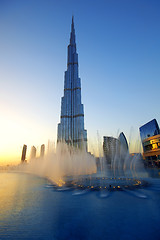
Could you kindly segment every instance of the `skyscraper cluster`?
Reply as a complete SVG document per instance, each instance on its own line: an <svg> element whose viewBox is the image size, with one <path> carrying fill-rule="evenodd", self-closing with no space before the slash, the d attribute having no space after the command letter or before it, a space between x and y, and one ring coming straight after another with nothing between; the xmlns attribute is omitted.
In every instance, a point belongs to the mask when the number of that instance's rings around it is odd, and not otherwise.
<svg viewBox="0 0 160 240"><path fill-rule="evenodd" d="M26 158L27 150L27 145L24 144L23 146L21 158L21 163L23 163L27 162ZM38 156L36 156L37 150L35 146L32 146L31 148L30 155L30 159L34 159ZM40 157L43 158L45 153L45 146L46 145L42 144L40 150Z"/></svg>

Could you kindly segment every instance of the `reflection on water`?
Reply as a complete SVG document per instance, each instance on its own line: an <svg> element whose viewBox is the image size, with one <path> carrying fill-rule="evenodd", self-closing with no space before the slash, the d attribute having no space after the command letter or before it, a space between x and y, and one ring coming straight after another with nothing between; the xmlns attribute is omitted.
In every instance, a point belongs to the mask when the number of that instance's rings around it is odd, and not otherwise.
<svg viewBox="0 0 160 240"><path fill-rule="evenodd" d="M32 220L39 222L39 219L36 219L36 214L38 217L37 211L41 211L40 206L43 195L41 193L42 184L44 184L44 179L25 174L5 173L1 173L0 176L0 239L27 239L32 234L26 231L31 231L35 224ZM36 235L38 238L39 233L37 230ZM9 237L12 236L12 238Z"/></svg>
<svg viewBox="0 0 160 240"><path fill-rule="evenodd" d="M29 176L25 174L12 174L2 173L4 174L0 174L0 197L1 195L0 204L1 208L0 209L0 220L10 217L10 215L15 213L17 215L21 212L27 207L28 207L32 206L36 204L36 200L39 194L39 193L33 194L35 193L34 189L37 188L41 181L37 183L36 181L32 181L32 178L29 178Z"/></svg>
<svg viewBox="0 0 160 240"><path fill-rule="evenodd" d="M157 190L160 185L159 171L155 172L150 169L149 174L157 178L149 178L154 183L156 187L140 190L140 194L147 195L147 198L139 198L134 194L128 194L128 192L115 192L106 197L106 192L96 193L98 192L85 192L85 194L81 194L69 191L54 191L53 187L48 187L48 181L44 179L28 174L12 173L0 173L0 240L11 239L15 240L19 239L24 240L34 239L43 240L47 239L54 240L76 239L93 240L101 239L118 240L131 239L129 240L142 239L149 240L151 239L158 240L160 235L159 223L160 219L160 191Z"/></svg>

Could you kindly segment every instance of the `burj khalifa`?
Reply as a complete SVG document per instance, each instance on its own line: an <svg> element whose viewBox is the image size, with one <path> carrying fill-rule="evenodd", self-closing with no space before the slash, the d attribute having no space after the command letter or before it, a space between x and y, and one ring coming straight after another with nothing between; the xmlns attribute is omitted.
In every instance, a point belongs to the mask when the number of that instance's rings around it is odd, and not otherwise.
<svg viewBox="0 0 160 240"><path fill-rule="evenodd" d="M75 35L74 20L72 16L71 32L70 37L70 42L68 46L68 52L67 71L65 71L64 82L64 95L61 99L61 111L60 122L58 125L58 131L57 142L65 142L70 145L81 149L86 149L87 151L87 132L84 128L84 108L82 103L81 102L81 79L79 78L78 67L78 55L76 49L76 42Z"/></svg>

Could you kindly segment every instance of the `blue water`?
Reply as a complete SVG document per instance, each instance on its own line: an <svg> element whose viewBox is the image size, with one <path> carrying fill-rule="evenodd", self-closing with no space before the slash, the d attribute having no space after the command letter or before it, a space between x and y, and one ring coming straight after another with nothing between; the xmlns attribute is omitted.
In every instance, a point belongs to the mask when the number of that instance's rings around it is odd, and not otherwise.
<svg viewBox="0 0 160 240"><path fill-rule="evenodd" d="M77 239L89 239L96 240L100 239L117 240L139 240L143 239L148 240L152 239L156 240L160 240L160 179L154 178L149 179L152 183L151 187L129 192L118 191L112 192L106 197L101 197L100 192L82 192L85 194L78 194L81 192L65 191L56 191L48 185L47 180L39 177L27 174L11 173L0 173L0 240L9 239L14 240L20 239L57 240L68 239L66 240Z"/></svg>

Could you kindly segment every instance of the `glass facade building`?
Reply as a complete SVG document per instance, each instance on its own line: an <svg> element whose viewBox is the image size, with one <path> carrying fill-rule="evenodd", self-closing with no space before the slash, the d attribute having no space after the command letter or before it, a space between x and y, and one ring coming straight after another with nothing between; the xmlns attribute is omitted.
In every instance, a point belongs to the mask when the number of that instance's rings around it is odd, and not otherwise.
<svg viewBox="0 0 160 240"><path fill-rule="evenodd" d="M149 137L150 137L160 134L160 130L157 122L156 119L154 119L149 122L140 127L139 131L140 129L140 133L141 139L143 141Z"/></svg>
<svg viewBox="0 0 160 240"><path fill-rule="evenodd" d="M143 148L143 156L145 160L145 164L148 166L156 166L160 167L160 134L153 136L146 139L142 142Z"/></svg>
<svg viewBox="0 0 160 240"><path fill-rule="evenodd" d="M140 128L140 133L143 149L143 157L145 161L145 165L150 166L156 166L160 167L160 132L158 124L155 118L141 127Z"/></svg>
<svg viewBox="0 0 160 240"><path fill-rule="evenodd" d="M108 164L111 164L115 157L116 156L118 155L119 157L120 151L120 143L118 139L113 137L105 136L103 138L103 149L104 155Z"/></svg>
<svg viewBox="0 0 160 240"><path fill-rule="evenodd" d="M129 152L127 140L123 132L121 132L118 138L118 139L113 137L105 136L103 138L103 149L104 155L108 164L111 164L114 160L115 162L115 158L117 158L117 164L121 165L122 166L126 157Z"/></svg>
<svg viewBox="0 0 160 240"><path fill-rule="evenodd" d="M70 145L72 145L76 147L86 149L87 151L87 132L84 128L84 112L83 105L81 102L81 79L79 78L78 69L78 55L76 49L75 33L73 16L72 21L70 38L70 42L68 46L68 52L67 71L65 72L64 81L64 95L61 100L61 111L60 122L58 126L57 142L63 141Z"/></svg>

